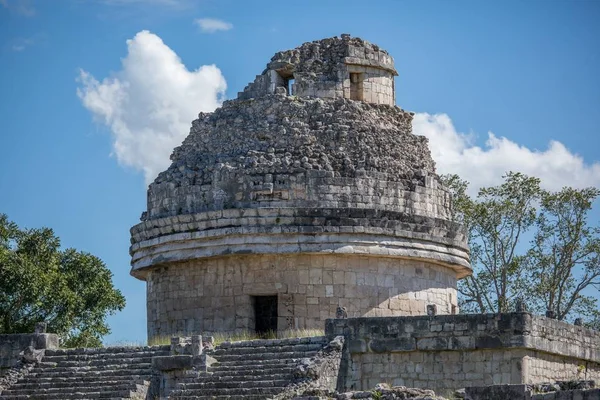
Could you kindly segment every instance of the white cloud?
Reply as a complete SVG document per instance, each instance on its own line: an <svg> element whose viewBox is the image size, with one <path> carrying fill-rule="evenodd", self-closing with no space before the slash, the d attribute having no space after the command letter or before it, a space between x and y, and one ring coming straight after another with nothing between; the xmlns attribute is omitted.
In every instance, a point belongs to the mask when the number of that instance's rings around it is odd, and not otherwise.
<svg viewBox="0 0 600 400"><path fill-rule="evenodd" d="M170 163L169 157L174 147L179 146L188 133L192 122L200 111L212 111L220 105L226 88L226 82L219 69L214 65L206 65L189 72L176 53L163 43L160 37L147 31L140 31L134 38L127 41L128 53L122 61L122 69L112 76L99 81L89 73L82 70L79 77L80 86L77 93L84 105L97 120L109 127L113 137L113 152L120 164L143 171L147 182L152 181L159 172L167 168Z"/></svg>
<svg viewBox="0 0 600 400"><path fill-rule="evenodd" d="M222 20L210 18L199 18L194 21L200 28L202 32L209 33L214 33L218 31L226 31L232 29L233 25L230 23Z"/></svg>
<svg viewBox="0 0 600 400"><path fill-rule="evenodd" d="M551 139L546 149L542 151L528 148L503 137L499 137L490 132L484 146L480 147L474 144L472 135L457 132L449 116L445 114L416 113L413 122L413 130L415 134L426 136L439 174L455 173L471 183L471 190L474 194L481 186L491 186L501 183L503 173L510 171L520 172L541 178L543 187L556 191L564 186L579 187L600 186L600 162L586 163L581 156L571 152L560 142Z"/></svg>

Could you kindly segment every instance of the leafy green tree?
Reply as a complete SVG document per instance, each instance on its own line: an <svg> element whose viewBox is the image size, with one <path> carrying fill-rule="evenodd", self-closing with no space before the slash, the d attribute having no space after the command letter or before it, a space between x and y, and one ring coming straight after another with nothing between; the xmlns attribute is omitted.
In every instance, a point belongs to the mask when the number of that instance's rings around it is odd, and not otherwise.
<svg viewBox="0 0 600 400"><path fill-rule="evenodd" d="M536 284L530 287L530 302L538 312L552 311L558 320L566 319L571 315L576 315L589 320L598 318L597 299L585 293L587 289L600 288L600 229L588 225L588 215L596 198L600 195L600 190L593 188L580 189L564 188L558 192L542 191L540 211L536 221L535 235L528 256L527 280Z"/></svg>
<svg viewBox="0 0 600 400"><path fill-rule="evenodd" d="M45 228L24 230L8 220L6 215L0 213L0 333L32 333L37 323L45 321L48 325L48 331L59 334L64 347L90 347L101 346L101 337L111 332L105 320L108 315L124 308L125 300L121 292L113 287L112 274L100 259L90 254L72 249L60 250L60 242L51 229Z"/></svg>
<svg viewBox="0 0 600 400"><path fill-rule="evenodd" d="M543 314L550 309L558 320L572 320L577 317L583 317L591 327L600 326L600 314L595 296L589 296L589 289L600 289L600 229L589 225L588 214L600 192L593 188L581 189L565 188L557 193L540 189L540 180L517 173L510 172L504 176L504 182L498 186L481 189L474 199L467 194L468 183L455 175L446 175L441 179L452 190L454 201L454 219L465 224L468 231L473 275L459 282L462 309L466 312L509 312L515 298L523 298L534 312Z"/></svg>
<svg viewBox="0 0 600 400"><path fill-rule="evenodd" d="M512 172L504 176L505 182L497 187L482 188L475 199L470 198L466 192L468 184L455 175L441 178L453 192L454 196L455 219L465 224L468 230L471 255L471 264L474 270L473 275L459 282L459 292L462 296L461 307L468 312L508 312L512 301L522 293L519 288L521 281L521 275L524 269L525 255L520 252L518 247L523 235L536 221L536 211L535 204L540 194L539 179Z"/></svg>

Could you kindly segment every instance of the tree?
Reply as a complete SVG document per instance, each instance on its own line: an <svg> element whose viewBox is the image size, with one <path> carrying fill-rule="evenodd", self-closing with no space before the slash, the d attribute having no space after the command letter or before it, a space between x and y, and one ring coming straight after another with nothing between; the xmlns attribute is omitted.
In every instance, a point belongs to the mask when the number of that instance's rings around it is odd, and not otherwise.
<svg viewBox="0 0 600 400"><path fill-rule="evenodd" d="M38 322L47 322L48 331L59 334L64 347L88 347L101 346L101 337L111 332L105 320L108 315L124 308L125 300L121 292L113 287L112 274L100 259L90 254L72 249L60 250L60 242L51 229L46 228L22 230L5 215L0 213L0 333L32 333Z"/></svg>
<svg viewBox="0 0 600 400"><path fill-rule="evenodd" d="M536 283L531 288L530 303L539 311L544 312L548 310L552 311L557 319L564 320L572 313L588 319L597 319L598 313L595 297L584 294L587 288L600 288L600 228L588 226L588 215L594 201L600 194L599 189L589 188L579 190L571 188L565 188L555 193L544 191L541 197L540 211L536 221L536 229L531 248L528 253L528 280Z"/></svg>
<svg viewBox="0 0 600 400"><path fill-rule="evenodd" d="M461 306L465 312L507 312L511 310L511 303L517 298L525 299L534 312L543 313L550 309L559 320L585 317L590 325L600 325L596 298L585 294L586 290L600 287L600 229L588 226L587 215L600 192L593 188L581 189L565 188L557 193L540 189L539 179L512 172L504 175L504 183L498 186L481 189L473 200L467 193L468 183L453 174L441 178L454 194L454 219L465 224L468 231L473 275L460 282Z"/></svg>
<svg viewBox="0 0 600 400"><path fill-rule="evenodd" d="M459 291L463 296L462 307L465 311L480 312L508 312L511 300L520 295L519 289L520 275L524 268L524 255L519 252L518 246L524 233L534 224L536 216L535 202L540 197L539 179L531 178L519 173L509 173L504 176L505 182L499 186L480 189L476 199L471 199L466 193L467 183L456 176L446 176L442 179L453 191L455 198L455 219L459 219L468 229L471 254L471 264L474 269L474 274L459 283Z"/></svg>

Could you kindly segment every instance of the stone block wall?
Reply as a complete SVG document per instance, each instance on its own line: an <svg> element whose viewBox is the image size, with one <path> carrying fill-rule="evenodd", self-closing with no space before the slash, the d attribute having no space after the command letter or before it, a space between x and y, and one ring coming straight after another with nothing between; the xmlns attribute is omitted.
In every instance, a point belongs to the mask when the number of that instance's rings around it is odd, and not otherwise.
<svg viewBox="0 0 600 400"><path fill-rule="evenodd" d="M432 175L423 180L423 185L415 186L414 182L408 179L403 182L388 180L386 174L364 174L360 177L336 177L333 172L319 171L268 173L258 169L254 171L246 170L214 171L209 185L185 184L178 187L168 183L153 185L148 197L148 210L152 218L228 208L287 207L316 207L329 208L336 207L384 209L434 217L446 218L450 217L451 198L449 192Z"/></svg>
<svg viewBox="0 0 600 400"><path fill-rule="evenodd" d="M600 383L600 363L578 358L561 355L551 354L541 351L529 351L524 355L523 362L524 370L527 372L523 383L531 384L544 383L558 381L583 380L593 380Z"/></svg>
<svg viewBox="0 0 600 400"><path fill-rule="evenodd" d="M325 333L330 336L344 334L348 343L344 383L345 389L366 390L381 381L396 385L404 385L432 389L442 394L462 387L551 382L559 380L598 379L600 360L597 353L600 343L598 332L557 321L524 313L508 314L456 315L380 318L366 318L327 320Z"/></svg>
<svg viewBox="0 0 600 400"><path fill-rule="evenodd" d="M446 314L457 311L456 274L452 269L421 261L397 259L388 257L336 255L248 255L203 259L173 264L151 270L147 276L148 336L200 333L254 329L254 313L251 296L278 295L278 330L305 328L322 329L325 319L335 317L337 306L346 307L349 317L425 314L427 304L436 304L439 313Z"/></svg>
<svg viewBox="0 0 600 400"><path fill-rule="evenodd" d="M15 365L20 359L20 353L31 346L35 349L51 349L58 348L59 342L58 336L54 334L38 333L31 334L0 334L0 375L3 369L8 369Z"/></svg>
<svg viewBox="0 0 600 400"><path fill-rule="evenodd" d="M382 362L382 354L376 353L358 353L352 355L350 375L347 384L349 389L358 390L365 390L383 382L395 386L401 386L431 389L440 395L460 387L475 385L509 384L522 382L522 352L516 351L492 350L476 350L474 351L416 351L385 354L385 362Z"/></svg>
<svg viewBox="0 0 600 400"><path fill-rule="evenodd" d="M361 96L363 101L378 104L395 105L395 92L393 75L389 72L381 69L360 65L347 65L348 77L350 73L356 73L360 74L361 86ZM343 98L351 98L351 83L349 79L343 81Z"/></svg>

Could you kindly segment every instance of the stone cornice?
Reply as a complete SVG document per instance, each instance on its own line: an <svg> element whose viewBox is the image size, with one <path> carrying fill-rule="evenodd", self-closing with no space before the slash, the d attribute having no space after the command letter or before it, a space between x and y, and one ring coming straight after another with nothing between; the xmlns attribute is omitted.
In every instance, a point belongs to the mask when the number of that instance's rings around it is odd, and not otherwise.
<svg viewBox="0 0 600 400"><path fill-rule="evenodd" d="M378 256L421 259L454 269L459 278L470 274L469 257L464 234L457 224L443 220L386 211L351 209L308 209L272 208L268 209L231 209L156 219L141 223L132 228L132 244L130 251L132 258L132 275L143 279L146 269L166 263L184 261L200 258L246 254L324 254L328 253Z"/></svg>

